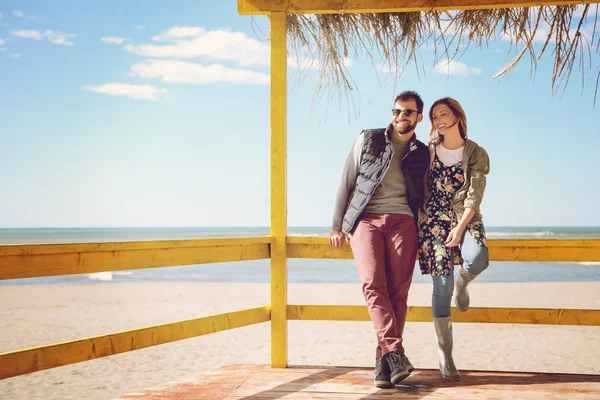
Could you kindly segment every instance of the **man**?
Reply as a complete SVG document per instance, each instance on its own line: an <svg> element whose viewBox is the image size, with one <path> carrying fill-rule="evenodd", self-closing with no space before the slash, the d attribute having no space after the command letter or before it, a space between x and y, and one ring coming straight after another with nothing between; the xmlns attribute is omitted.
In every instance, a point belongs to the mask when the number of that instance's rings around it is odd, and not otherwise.
<svg viewBox="0 0 600 400"><path fill-rule="evenodd" d="M348 234L362 284L362 288L378 341L375 366L375 386L380 387L391 387L408 376L414 369L403 351L402 336L406 318L408 293L414 268L417 250L417 226L418 210L423 200L423 180L429 161L428 147L416 139L415 127L423 118L423 101L415 91L406 91L397 96L394 102L392 122L384 129L364 130L357 139L346 161L340 187L337 194L332 229L329 235L330 246L340 247Z"/></svg>

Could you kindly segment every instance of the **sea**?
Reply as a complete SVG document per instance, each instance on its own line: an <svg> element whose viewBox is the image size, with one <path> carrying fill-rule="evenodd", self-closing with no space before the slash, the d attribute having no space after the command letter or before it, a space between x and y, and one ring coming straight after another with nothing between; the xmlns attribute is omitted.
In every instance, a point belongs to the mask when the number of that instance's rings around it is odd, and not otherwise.
<svg viewBox="0 0 600 400"><path fill-rule="evenodd" d="M7 280L0 280L0 285L41 284L106 284L122 282L270 282L269 259L248 261L155 268L48 277ZM0 244L42 244L165 240L266 236L270 232L268 227L195 227L170 228L0 228ZM491 262L489 268L477 279L481 282L591 282L600 281L600 261L590 262ZM354 260L302 259L288 259L288 283L355 283L359 281ZM486 227L488 239L600 239L600 227ZM288 236L327 236L329 227L288 227ZM413 278L414 283L430 282L430 276L421 274L417 263Z"/></svg>

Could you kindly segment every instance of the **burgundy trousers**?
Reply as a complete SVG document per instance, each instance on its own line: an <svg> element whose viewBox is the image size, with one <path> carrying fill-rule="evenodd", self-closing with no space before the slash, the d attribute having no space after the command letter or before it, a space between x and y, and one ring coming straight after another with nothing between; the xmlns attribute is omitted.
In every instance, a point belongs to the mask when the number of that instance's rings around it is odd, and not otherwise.
<svg viewBox="0 0 600 400"><path fill-rule="evenodd" d="M393 351L404 352L402 337L406 319L407 309L407 299L416 259L417 249L417 229L413 217L405 214L392 214L362 213L350 236L350 243L358 269L364 295L372 322L377 335L378 346L376 352L376 358L380 358L387 353Z"/></svg>

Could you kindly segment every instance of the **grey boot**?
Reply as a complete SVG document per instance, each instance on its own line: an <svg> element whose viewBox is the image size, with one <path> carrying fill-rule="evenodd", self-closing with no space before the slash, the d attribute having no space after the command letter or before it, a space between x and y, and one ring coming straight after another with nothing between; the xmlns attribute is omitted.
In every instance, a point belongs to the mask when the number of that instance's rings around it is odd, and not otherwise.
<svg viewBox="0 0 600 400"><path fill-rule="evenodd" d="M458 380L462 377L456 368L453 360L452 353L453 346L452 325L451 317L445 317L443 318L433 318L438 345L438 352L440 360L439 365L441 374L444 379L451 380Z"/></svg>
<svg viewBox="0 0 600 400"><path fill-rule="evenodd" d="M467 311L470 305L470 300L467 288L468 285L477 275L468 272L461 267L455 280L455 305L458 310L462 312Z"/></svg>

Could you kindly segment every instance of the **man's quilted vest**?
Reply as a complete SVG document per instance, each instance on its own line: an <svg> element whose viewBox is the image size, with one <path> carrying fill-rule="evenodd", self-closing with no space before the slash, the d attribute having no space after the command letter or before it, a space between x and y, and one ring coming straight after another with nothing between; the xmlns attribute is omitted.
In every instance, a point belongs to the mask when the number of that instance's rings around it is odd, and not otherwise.
<svg viewBox="0 0 600 400"><path fill-rule="evenodd" d="M364 209L384 177L389 167L393 154L393 144L386 136L385 129L364 130L364 141L362 153L362 159L354 191L351 196L351 200L343 219L342 231L348 233L352 230L357 219Z"/></svg>

